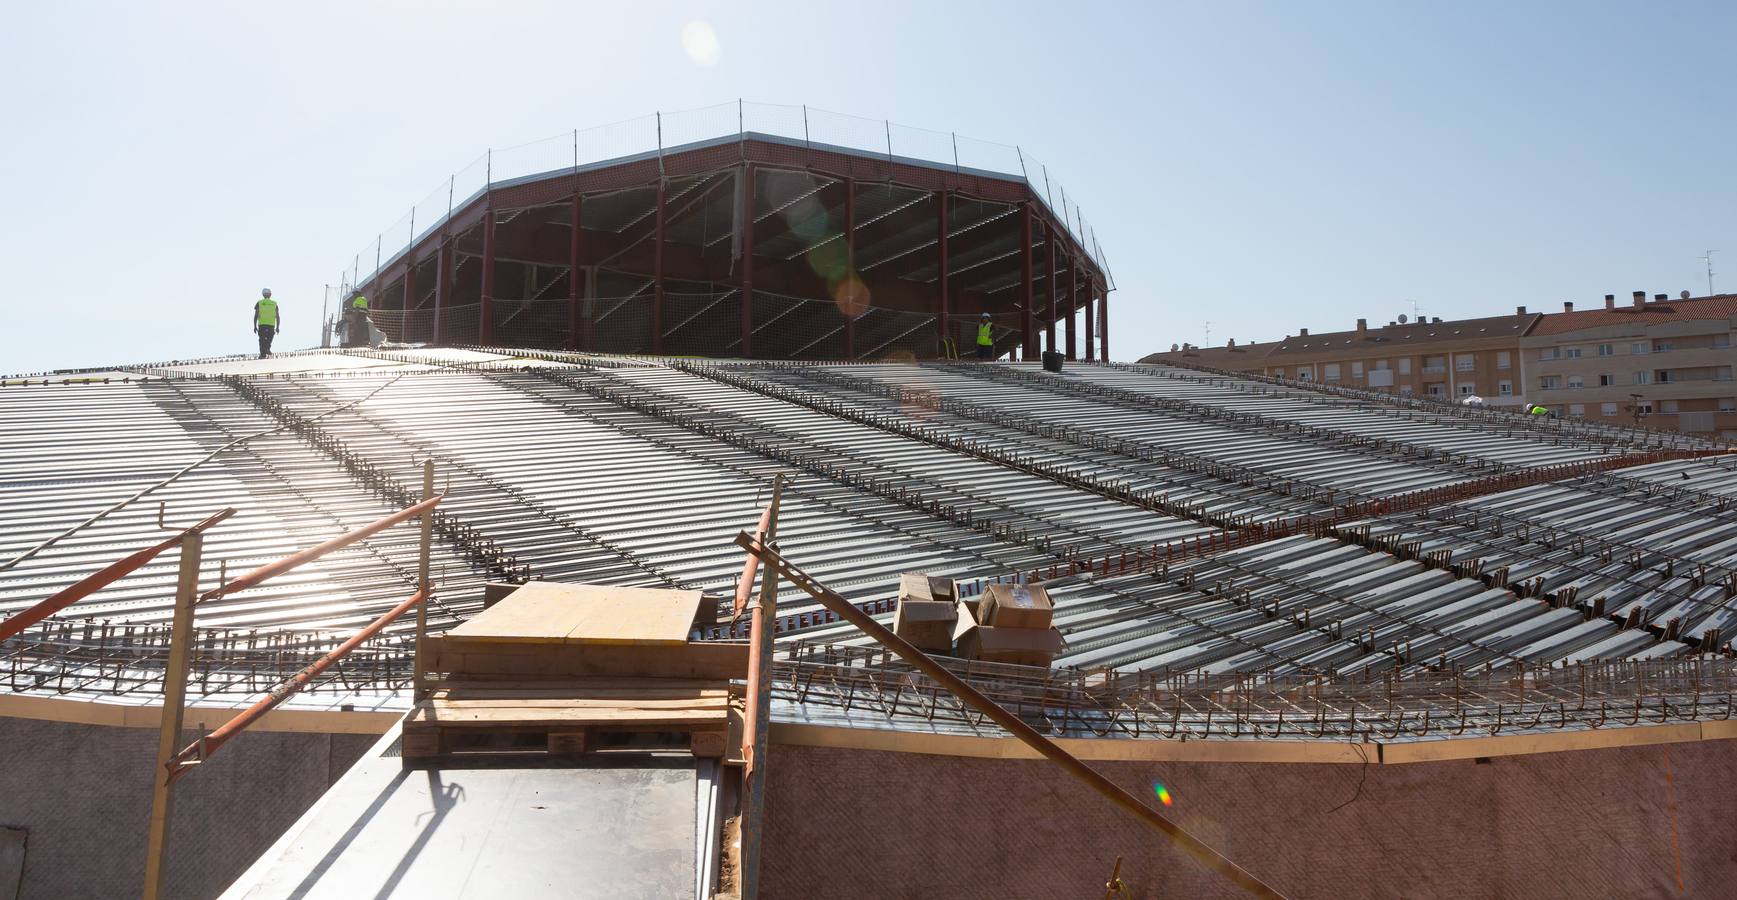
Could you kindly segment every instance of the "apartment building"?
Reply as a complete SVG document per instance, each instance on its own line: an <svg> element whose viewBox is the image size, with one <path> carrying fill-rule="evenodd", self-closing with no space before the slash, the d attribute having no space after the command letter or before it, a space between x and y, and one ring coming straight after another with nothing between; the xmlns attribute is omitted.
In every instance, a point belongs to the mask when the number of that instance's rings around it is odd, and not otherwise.
<svg viewBox="0 0 1737 900"><path fill-rule="evenodd" d="M1652 427L1737 438L1737 382L1732 381L1737 352L1733 350L1733 328L1737 321L1737 295L1672 300L1661 293L1650 300L1638 291L1627 304L1618 305L1614 296L1607 295L1602 309L1576 311L1566 304L1564 312L1545 316L1521 341L1536 401L1568 415L1607 421L1637 422Z"/></svg>
<svg viewBox="0 0 1737 900"><path fill-rule="evenodd" d="M1737 326L1737 294L1675 299L1636 291L1629 303L1619 305L1614 295L1606 295L1601 308L1578 310L1566 302L1562 312L1536 313L1519 306L1513 315L1449 321L1395 322L1372 329L1361 319L1354 330L1312 335L1307 328L1280 341L1209 348L1180 345L1142 361L1190 364L1453 401L1475 395L1494 407L1540 403L1559 414L1737 439L1737 350L1731 346Z"/></svg>
<svg viewBox="0 0 1737 900"><path fill-rule="evenodd" d="M1540 316L1521 311L1514 315L1453 321L1392 322L1372 329L1360 318L1354 330L1319 334L1303 329L1282 341L1238 347L1232 342L1224 348L1182 348L1150 356L1145 361L1175 361L1341 386L1391 391L1403 395L1426 396L1446 400L1476 396L1495 406L1524 403L1525 380L1519 340Z"/></svg>

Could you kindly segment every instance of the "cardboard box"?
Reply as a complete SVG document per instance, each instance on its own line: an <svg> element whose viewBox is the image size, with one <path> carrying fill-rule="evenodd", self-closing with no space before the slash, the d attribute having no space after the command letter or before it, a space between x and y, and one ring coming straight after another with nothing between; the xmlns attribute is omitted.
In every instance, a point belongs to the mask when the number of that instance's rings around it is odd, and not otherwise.
<svg viewBox="0 0 1737 900"><path fill-rule="evenodd" d="M957 599L955 585L952 580L920 574L903 574L901 578L899 597L901 601L907 600L930 601L950 604Z"/></svg>
<svg viewBox="0 0 1737 900"><path fill-rule="evenodd" d="M1054 628L1034 629L978 625L965 630L959 641L959 655L965 658L1000 663L1048 667L1053 659L1066 645L1060 632Z"/></svg>
<svg viewBox="0 0 1737 900"><path fill-rule="evenodd" d="M1053 609L1046 592L1041 586L1020 584L991 584L985 590L977 617L980 623L986 626L1027 629L1046 629L1051 626Z"/></svg>
<svg viewBox="0 0 1737 900"><path fill-rule="evenodd" d="M894 623L895 633L919 648L928 651L951 652L956 616L954 603L901 598L896 609Z"/></svg>

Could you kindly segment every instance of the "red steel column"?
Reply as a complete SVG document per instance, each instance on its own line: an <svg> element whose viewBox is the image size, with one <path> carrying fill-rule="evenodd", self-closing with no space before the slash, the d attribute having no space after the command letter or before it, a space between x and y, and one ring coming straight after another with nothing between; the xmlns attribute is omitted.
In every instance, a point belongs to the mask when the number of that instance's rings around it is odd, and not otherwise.
<svg viewBox="0 0 1737 900"><path fill-rule="evenodd" d="M1075 259L1070 252L1068 259L1068 286L1067 319L1065 325L1066 360L1077 360L1077 354L1075 332L1075 320L1078 307L1077 298L1077 283L1078 267Z"/></svg>
<svg viewBox="0 0 1737 900"><path fill-rule="evenodd" d="M571 233L569 268L569 301L567 347L570 351L580 349L581 331L589 331L589 321L581 325L583 284L585 280L581 264L582 258L582 232L581 228L583 197L576 192L571 205Z"/></svg>
<svg viewBox="0 0 1737 900"><path fill-rule="evenodd" d="M854 179L846 178L844 182L846 192L845 207L845 236L846 252L845 279L841 284L846 302L842 305L846 316L845 329L846 359L856 359L855 323L858 313L858 304L866 299L859 285L855 268L855 190Z"/></svg>
<svg viewBox="0 0 1737 900"><path fill-rule="evenodd" d="M753 306L753 270L756 176L755 168L751 163L743 166L743 207L739 222L742 229L741 242L741 326L740 355L744 358L752 358Z"/></svg>
<svg viewBox="0 0 1737 900"><path fill-rule="evenodd" d="M1030 205L1021 205L1020 216L1020 269L1022 305L1021 320L1021 355L1023 359L1029 360L1035 357L1033 323L1033 306L1035 302L1033 287L1032 219Z"/></svg>
<svg viewBox="0 0 1737 900"><path fill-rule="evenodd" d="M494 271L495 267L495 216L491 206L485 212L483 223L483 268L481 274L481 282L479 320L479 343L486 346L492 344Z"/></svg>
<svg viewBox="0 0 1737 900"><path fill-rule="evenodd" d="M663 353L663 311L665 295L664 271L665 214L666 179L660 176L657 187L655 203L654 256L654 293L651 317L652 339L651 352L657 355Z"/></svg>
<svg viewBox="0 0 1737 900"><path fill-rule="evenodd" d="M450 242L443 240L437 251L436 293L432 342L438 344L441 340L444 309L449 304L452 287L452 272L454 259Z"/></svg>
<svg viewBox="0 0 1737 900"><path fill-rule="evenodd" d="M1056 265L1056 248L1053 225L1046 224L1045 257L1046 261L1044 282L1048 308L1048 314L1045 333L1046 337L1046 350L1053 352L1057 350L1056 339L1058 280L1055 273Z"/></svg>
<svg viewBox="0 0 1737 900"><path fill-rule="evenodd" d="M1110 362L1109 349L1107 291L1106 287L1096 287L1098 294L1098 328L1100 344L1099 359L1104 362Z"/></svg>
<svg viewBox="0 0 1737 900"><path fill-rule="evenodd" d="M410 314L416 307L416 262L413 246L406 254L406 263L404 281L404 299L403 304L404 312L398 338L401 342L407 340L407 333L410 320Z"/></svg>
<svg viewBox="0 0 1737 900"><path fill-rule="evenodd" d="M1088 288L1088 298L1084 305L1084 330L1085 356L1086 361L1093 361L1095 357L1094 326L1094 313L1092 300Z"/></svg>
<svg viewBox="0 0 1737 900"><path fill-rule="evenodd" d="M948 248L949 220L949 195L944 191L936 191L934 195L937 211L938 266L937 278L938 290L937 311L937 332L941 342L950 338L948 274L949 258ZM944 346L939 346L937 356L943 355L945 350Z"/></svg>

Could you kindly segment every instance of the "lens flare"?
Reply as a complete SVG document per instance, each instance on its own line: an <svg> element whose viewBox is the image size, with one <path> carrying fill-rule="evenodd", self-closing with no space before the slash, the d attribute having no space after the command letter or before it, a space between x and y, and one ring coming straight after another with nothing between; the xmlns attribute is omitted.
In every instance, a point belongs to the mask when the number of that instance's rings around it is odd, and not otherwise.
<svg viewBox="0 0 1737 900"><path fill-rule="evenodd" d="M1163 784L1159 783L1155 783L1153 788L1158 799L1163 805L1167 807L1173 805L1173 799L1171 794Z"/></svg>

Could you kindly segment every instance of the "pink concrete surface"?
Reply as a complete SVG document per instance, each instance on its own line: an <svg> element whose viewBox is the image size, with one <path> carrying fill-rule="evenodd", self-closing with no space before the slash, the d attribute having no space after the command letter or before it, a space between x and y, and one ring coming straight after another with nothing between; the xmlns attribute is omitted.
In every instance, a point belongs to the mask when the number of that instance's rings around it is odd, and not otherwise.
<svg viewBox="0 0 1737 900"><path fill-rule="evenodd" d="M1605 898L1737 896L1737 741L1711 742L1401 765L1178 763L1098 763L1099 770L1148 799L1159 780L1174 794L1168 815L1292 898ZM1243 896L1228 881L1170 846L1167 840L1047 762L990 760L775 745L770 756L762 897L773 898L1100 898L1117 854L1124 857L1122 876L1134 898ZM1679 894L1671 795L1684 890Z"/></svg>

